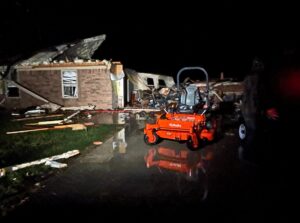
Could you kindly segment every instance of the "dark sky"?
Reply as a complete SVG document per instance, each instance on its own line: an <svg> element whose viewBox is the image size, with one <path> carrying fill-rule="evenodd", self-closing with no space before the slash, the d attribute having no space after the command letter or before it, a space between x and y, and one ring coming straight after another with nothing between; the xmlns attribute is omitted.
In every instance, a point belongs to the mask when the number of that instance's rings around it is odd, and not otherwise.
<svg viewBox="0 0 300 223"><path fill-rule="evenodd" d="M231 76L238 76L250 69L253 56L259 56L268 61L274 61L287 52L294 52L298 47L297 21L296 6L286 3L268 3L264 5L259 1L209 1L210 3L197 2L198 6L187 2L173 3L166 3L151 1L142 1L139 5L128 1L122 3L99 1L83 1L79 3L72 1L13 1L1 2L1 16L0 47L0 58L5 60L18 54L27 55L34 51L53 45L101 34L107 34L107 39L95 54L94 58L120 60L126 67L145 72L163 73L173 75L183 66L204 66L213 77L223 71Z"/></svg>

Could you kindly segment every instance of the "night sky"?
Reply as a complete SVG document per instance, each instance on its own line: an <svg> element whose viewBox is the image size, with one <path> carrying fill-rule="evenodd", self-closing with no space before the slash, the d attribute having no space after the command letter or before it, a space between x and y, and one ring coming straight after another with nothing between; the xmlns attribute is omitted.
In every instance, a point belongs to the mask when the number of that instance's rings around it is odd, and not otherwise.
<svg viewBox="0 0 300 223"><path fill-rule="evenodd" d="M130 68L138 71L160 73L174 76L178 70L184 66L203 66L211 76L218 76L222 70L227 76L242 77L251 67L251 61L257 55L270 64L277 63L280 59L288 55L294 55L298 48L297 19L296 6L286 3L267 3L263 5L260 1L210 1L204 4L200 1L195 5L187 2L173 3L166 3L150 1L144 1L139 4L124 2L125 3L98 1L85 1L78 3L71 1L1 1L0 57L2 62L14 59L16 55L27 56L38 50L59 44L102 34L107 34L106 40L95 54L93 58L102 59L110 59L123 62L125 68Z"/></svg>

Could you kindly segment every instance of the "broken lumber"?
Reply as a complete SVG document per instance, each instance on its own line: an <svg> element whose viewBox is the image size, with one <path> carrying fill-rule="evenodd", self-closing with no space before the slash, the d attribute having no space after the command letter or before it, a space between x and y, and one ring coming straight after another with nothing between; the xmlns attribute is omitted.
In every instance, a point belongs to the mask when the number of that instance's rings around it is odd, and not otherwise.
<svg viewBox="0 0 300 223"><path fill-rule="evenodd" d="M43 121L36 123L31 123L25 124L31 126L46 125L65 124L63 123L73 122L70 119L80 113L80 110L76 112L67 117L62 120L57 120L47 121Z"/></svg>
<svg viewBox="0 0 300 223"><path fill-rule="evenodd" d="M32 117L22 118L14 119L11 121L23 121L30 120L41 119L45 118L60 117L65 115L61 114L55 114L53 115L48 115Z"/></svg>
<svg viewBox="0 0 300 223"><path fill-rule="evenodd" d="M6 172L10 172L14 171L28 167L36 165L39 165L47 162L48 161L52 161L62 159L67 159L74 156L79 154L80 153L79 150L72 150L65 153L58 155L56 155L49 157L37 160L30 162L28 162L20 164L14 166L6 167L2 168L0 172L3 173L1 176L3 175L4 176Z"/></svg>
<svg viewBox="0 0 300 223"><path fill-rule="evenodd" d="M97 105L89 105L87 106L70 107L61 107L60 109L64 111L69 110L95 110L96 106Z"/></svg>
<svg viewBox="0 0 300 223"><path fill-rule="evenodd" d="M86 130L87 128L85 125L81 124L70 124L68 125L62 125L54 126L54 129L59 129L72 128L72 130Z"/></svg>
<svg viewBox="0 0 300 223"><path fill-rule="evenodd" d="M54 128L40 128L38 129L24 130L18 131L6 132L6 134L14 134L25 133L29 132L42 131L53 129Z"/></svg>
<svg viewBox="0 0 300 223"><path fill-rule="evenodd" d="M79 110L77 111L64 119L63 121L66 122L68 121L75 116L81 112L81 110Z"/></svg>
<svg viewBox="0 0 300 223"><path fill-rule="evenodd" d="M32 126L47 125L52 125L63 124L64 120L55 120L51 121L45 121L34 123L28 123L25 125Z"/></svg>
<svg viewBox="0 0 300 223"><path fill-rule="evenodd" d="M51 102L47 99L25 87L18 83L12 80L4 79L6 82L14 85L19 89L25 93L28 94L33 97L37 99L47 103L49 108L53 111L54 111L58 110L61 106L55 103Z"/></svg>
<svg viewBox="0 0 300 223"><path fill-rule="evenodd" d="M64 129L68 128L72 128L73 131L80 130L85 130L88 128L85 125L81 124L71 124L67 125L60 125L49 128L40 128L36 129L24 130L18 131L6 132L6 134L15 134L31 132L40 131L51 130Z"/></svg>
<svg viewBox="0 0 300 223"><path fill-rule="evenodd" d="M125 108L124 110L125 112L129 112L136 113L144 111L145 112L159 112L162 110L158 109L143 108Z"/></svg>

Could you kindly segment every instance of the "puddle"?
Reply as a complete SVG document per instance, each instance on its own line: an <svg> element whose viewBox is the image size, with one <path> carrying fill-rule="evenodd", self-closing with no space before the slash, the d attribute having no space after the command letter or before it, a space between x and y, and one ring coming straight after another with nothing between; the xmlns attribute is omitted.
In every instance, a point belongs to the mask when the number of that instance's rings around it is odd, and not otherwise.
<svg viewBox="0 0 300 223"><path fill-rule="evenodd" d="M129 119L129 113L117 112L101 112L93 114L89 120L90 121L95 123L96 124L125 124L127 119Z"/></svg>
<svg viewBox="0 0 300 223"><path fill-rule="evenodd" d="M181 149L175 149L164 146L164 147L160 146L158 147L154 147L149 149L147 154L144 157L147 168L157 167L158 168L181 173L185 174L187 180L197 180L199 176L199 171L206 173L205 166L205 162L202 158L201 152L197 151L191 151L185 148Z"/></svg>
<svg viewBox="0 0 300 223"><path fill-rule="evenodd" d="M208 193L208 183L206 169L207 161L206 157L202 156L201 152L197 151L191 151L185 148L179 149L174 149L169 147L164 146L154 147L149 149L144 158L147 169L151 169L156 168L162 177L166 176L166 171L175 173L176 179L177 190L179 194L184 194L186 189L187 188L191 189L196 186L197 187L197 191L202 193L201 198L202 201L206 200ZM187 183L191 183L191 185L187 187Z"/></svg>
<svg viewBox="0 0 300 223"><path fill-rule="evenodd" d="M125 128L124 128L114 134L114 136L105 141L103 144L99 145L92 145L95 147L92 152L88 154L84 157L81 159L81 163L102 163L109 162L114 156L116 152L118 153L125 154L126 152L127 144L125 138Z"/></svg>

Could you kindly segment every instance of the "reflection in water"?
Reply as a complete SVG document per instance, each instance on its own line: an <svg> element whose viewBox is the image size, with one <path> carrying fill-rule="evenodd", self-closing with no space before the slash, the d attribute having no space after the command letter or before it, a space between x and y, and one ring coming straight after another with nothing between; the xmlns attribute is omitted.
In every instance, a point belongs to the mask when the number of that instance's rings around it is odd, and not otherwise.
<svg viewBox="0 0 300 223"><path fill-rule="evenodd" d="M186 149L177 150L165 147L159 147L157 148L153 148L149 149L148 153L145 157L146 164L148 168L152 167L153 166L157 166L162 168L179 172L184 173L186 173L188 177L193 178L196 174L197 176L198 169L202 168L205 171L202 164L201 155L199 152L191 152Z"/></svg>
<svg viewBox="0 0 300 223"><path fill-rule="evenodd" d="M127 119L129 118L129 113L119 112L98 112L100 113L93 114L93 116L88 120L95 123L96 124L125 124Z"/></svg>
<svg viewBox="0 0 300 223"><path fill-rule="evenodd" d="M157 147L150 148L144 158L147 168L156 167L161 171L162 169L179 173L183 173L187 181L194 182L199 182L204 190L202 200L205 200L208 194L207 181L207 176L205 167L207 159L202 157L201 151L191 151L185 148L179 149L174 149L166 147L161 147Z"/></svg>
<svg viewBox="0 0 300 223"><path fill-rule="evenodd" d="M119 132L115 134L112 144L113 150L117 150L122 154L126 153L127 144L125 138L125 128L123 128L123 129L119 131Z"/></svg>
<svg viewBox="0 0 300 223"><path fill-rule="evenodd" d="M124 113L118 112L120 113L116 113L118 114L116 123L119 124L125 124L127 119L129 119L129 113Z"/></svg>

